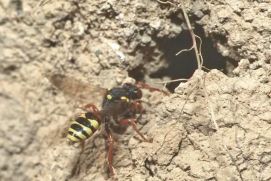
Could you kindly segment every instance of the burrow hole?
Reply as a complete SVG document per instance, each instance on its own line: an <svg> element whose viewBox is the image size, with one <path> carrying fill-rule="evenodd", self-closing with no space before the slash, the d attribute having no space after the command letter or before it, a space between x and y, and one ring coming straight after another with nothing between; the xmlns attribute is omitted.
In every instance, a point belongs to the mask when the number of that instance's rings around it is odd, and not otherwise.
<svg viewBox="0 0 271 181"><path fill-rule="evenodd" d="M183 31L180 35L176 37L171 39L167 38L159 39L155 39L161 52L163 52L165 61L167 62L167 67L162 67L157 71L153 73L149 74L143 65L129 71L129 75L138 81L144 81L145 74L152 78L156 78L163 79L164 77L168 77L172 80L179 79L187 79L191 77L197 68L196 58L193 49L192 51L184 52L177 56L174 55L181 50L190 48L192 44L191 37L189 31ZM232 71L237 65L236 61L228 57L225 57L220 54L215 46L215 41L210 38L205 36L204 31L201 26L195 26L194 33L202 38L202 54L204 61L203 66L209 70L213 69L217 69L229 76L232 76ZM180 82L173 82L167 84L167 89L172 92L174 92L174 89L178 86ZM225 41L227 40L222 39L216 41Z"/></svg>

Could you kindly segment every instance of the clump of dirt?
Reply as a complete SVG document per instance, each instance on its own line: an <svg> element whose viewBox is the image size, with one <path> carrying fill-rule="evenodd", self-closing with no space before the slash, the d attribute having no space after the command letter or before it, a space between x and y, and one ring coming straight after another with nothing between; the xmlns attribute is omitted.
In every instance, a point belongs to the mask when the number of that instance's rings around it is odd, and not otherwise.
<svg viewBox="0 0 271 181"><path fill-rule="evenodd" d="M183 13L177 2L171 1L176 6L158 1L144 1L140 0L128 1L86 1L35 1L5 0L0 3L0 108L0 116L2 121L0 143L0 180L109 180L106 158L106 141L101 130L87 141L85 151L80 155L80 146L67 144L65 137L69 119L78 112L76 105L83 103L54 86L47 77L53 74L64 74L86 84L110 88L128 81L143 80L151 83L157 81L166 81L177 78L189 78L187 82L168 84L172 94L165 96L159 92L150 92L144 89L143 104L145 112L139 122L140 131L153 139L153 143L141 142L130 127L124 132L115 132L113 136L116 140L114 156L115 178L121 180L270 180L271 176L270 140L271 106L271 69L270 65L271 55L270 48L271 6L268 1L222 1L180 1L186 10L196 34L200 35L203 41L202 47L205 69L195 71L197 67L193 52L185 52L178 56L174 55L182 49L189 48L192 44ZM96 100L95 104L100 107L101 102ZM84 100L88 103L94 100Z"/></svg>

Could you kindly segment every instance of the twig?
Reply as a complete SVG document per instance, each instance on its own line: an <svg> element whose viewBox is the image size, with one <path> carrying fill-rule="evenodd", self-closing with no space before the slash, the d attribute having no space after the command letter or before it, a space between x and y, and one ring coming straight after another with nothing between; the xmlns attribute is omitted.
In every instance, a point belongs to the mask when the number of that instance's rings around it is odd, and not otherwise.
<svg viewBox="0 0 271 181"><path fill-rule="evenodd" d="M207 71L210 71L210 69L204 66L202 66L202 70L203 69Z"/></svg>
<svg viewBox="0 0 271 181"><path fill-rule="evenodd" d="M151 83L163 84L175 82L182 81L186 81L189 79L173 79L175 80L163 81L157 82L153 82Z"/></svg>
<svg viewBox="0 0 271 181"><path fill-rule="evenodd" d="M200 65L202 69L203 63L202 50L202 41L201 37L197 36L199 35L194 34L199 40L200 41L198 50L199 52L200 61L201 65Z"/></svg>
<svg viewBox="0 0 271 181"><path fill-rule="evenodd" d="M157 0L159 3L163 4L167 4L175 6L175 4L169 1L165 1Z"/></svg>
<svg viewBox="0 0 271 181"><path fill-rule="evenodd" d="M235 166L237 171L238 171L239 176L241 180L241 181L245 181L244 180L242 176L241 169L240 171L238 164L237 166L236 160L230 152L228 148L224 142L223 140L223 145L225 149L229 156L230 156L231 160ZM223 139L223 136L222 137Z"/></svg>
<svg viewBox="0 0 271 181"><path fill-rule="evenodd" d="M192 45L189 49L185 49L181 50L175 54L177 56L182 53L185 52L191 51L194 47L194 45Z"/></svg>
<svg viewBox="0 0 271 181"><path fill-rule="evenodd" d="M211 103L209 100L210 100L205 84L205 78L204 76L202 84L204 93L208 104L209 111L211 115L211 119L214 125L216 130L220 129L219 128L217 123L216 120L212 104Z"/></svg>
<svg viewBox="0 0 271 181"><path fill-rule="evenodd" d="M194 89L199 85L195 84L192 88L190 92L189 94L188 92L188 96L187 94L186 99L183 105L181 110L181 114L183 114L184 108L189 99L190 95L192 94Z"/></svg>
<svg viewBox="0 0 271 181"><path fill-rule="evenodd" d="M193 48L194 50L198 67L198 69L202 69L203 57L202 59L201 50L201 46L202 42L200 37L196 35L195 34L193 30L189 19L185 9L183 5L180 2L177 6L178 7L180 7L182 9L185 20L186 23L192 39L192 44L191 48L187 49L184 49L176 53L176 56L183 52L192 50ZM176 6L174 3L173 3L169 1L165 1L157 0L159 3L163 4L167 4L171 5ZM200 38L200 44L199 48L197 47L196 36L199 40Z"/></svg>
<svg viewBox="0 0 271 181"><path fill-rule="evenodd" d="M181 7L182 11L183 11L184 17L190 33L192 40L193 46L192 46L194 49L196 57L198 68L199 69L201 69L201 59L199 51L197 47L196 38L196 37L191 26L191 24L185 9L181 3L177 6L180 7Z"/></svg>

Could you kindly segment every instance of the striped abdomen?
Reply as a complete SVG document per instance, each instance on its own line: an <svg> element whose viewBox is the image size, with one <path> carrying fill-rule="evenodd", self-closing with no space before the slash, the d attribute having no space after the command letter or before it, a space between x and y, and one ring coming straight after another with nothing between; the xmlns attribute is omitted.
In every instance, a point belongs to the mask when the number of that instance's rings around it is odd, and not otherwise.
<svg viewBox="0 0 271 181"><path fill-rule="evenodd" d="M98 129L100 125L100 121L93 113L89 112L88 112L81 115L74 120L72 122L70 128L69 128L67 137L70 141L75 142L79 142L84 140L88 138L93 135L94 132Z"/></svg>

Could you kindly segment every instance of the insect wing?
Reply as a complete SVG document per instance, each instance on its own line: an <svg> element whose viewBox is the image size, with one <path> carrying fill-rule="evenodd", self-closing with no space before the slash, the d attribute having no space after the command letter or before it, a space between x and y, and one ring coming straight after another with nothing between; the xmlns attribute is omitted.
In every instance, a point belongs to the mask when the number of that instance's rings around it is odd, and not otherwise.
<svg viewBox="0 0 271 181"><path fill-rule="evenodd" d="M47 76L47 77L52 84L59 89L66 95L78 101L82 104L91 103L97 104L102 102L103 97L107 91L108 90L97 85L93 85L85 83L72 77L67 76L62 74L52 74L54 75Z"/></svg>

